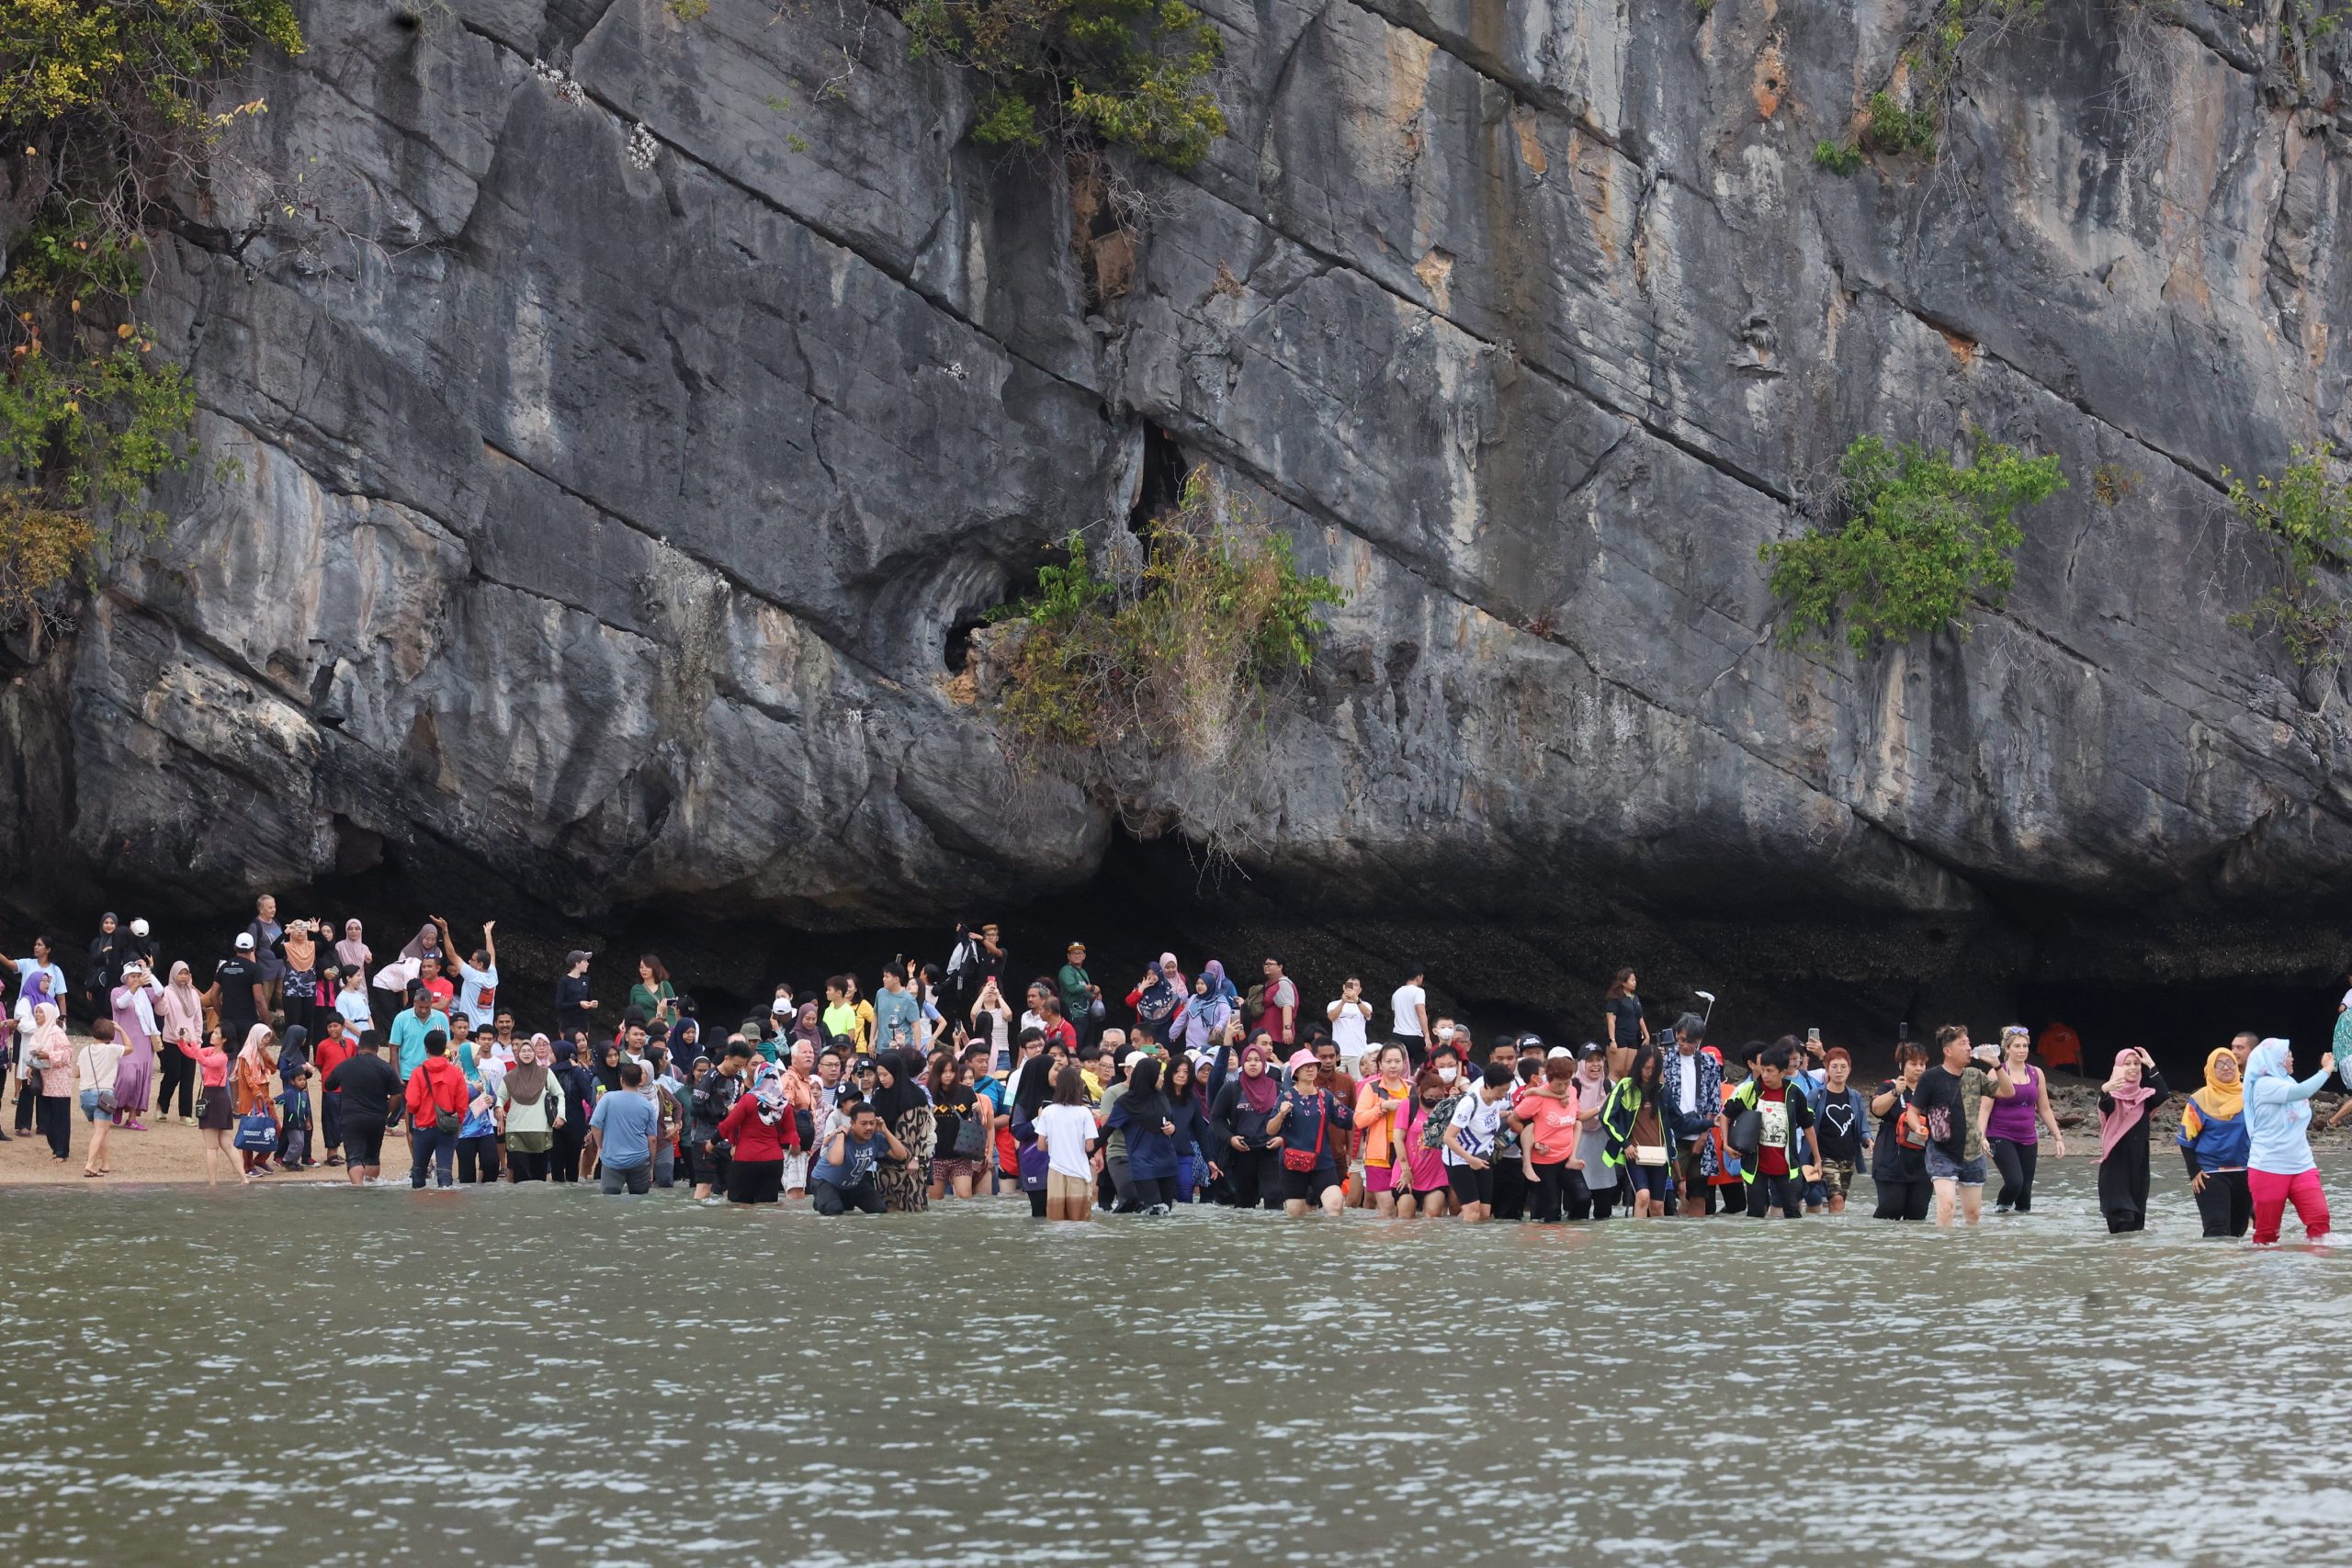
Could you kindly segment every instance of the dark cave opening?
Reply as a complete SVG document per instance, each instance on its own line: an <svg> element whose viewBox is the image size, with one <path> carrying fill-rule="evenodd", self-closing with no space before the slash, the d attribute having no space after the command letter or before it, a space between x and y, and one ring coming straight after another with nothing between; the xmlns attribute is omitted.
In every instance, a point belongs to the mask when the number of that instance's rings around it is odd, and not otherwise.
<svg viewBox="0 0 2352 1568"><path fill-rule="evenodd" d="M2085 1076L2102 1080L2117 1051L2131 1044L2148 1048L2177 1093L2201 1087L2201 1065L2209 1051L2225 1045L2240 1031L2290 1040L2299 1073L2313 1070L2329 1045L2339 991L2316 976L2312 984L2293 984L2267 977L2223 981L2182 981L2143 984L2032 982L2018 987L2015 1021L2033 1030L2038 1040L2053 1024L2064 1022L2080 1037Z"/></svg>
<svg viewBox="0 0 2352 1568"><path fill-rule="evenodd" d="M1174 509L1180 502L1188 471L1183 451L1173 436L1158 424L1145 423L1137 498L1128 515L1128 527L1141 539L1151 521Z"/></svg>
<svg viewBox="0 0 2352 1568"><path fill-rule="evenodd" d="M1711 923L1623 913L1575 924L1502 901L1466 919L1459 909L1396 908L1336 891L1339 878L1260 877L1213 861L1174 833L1148 839L1117 833L1095 874L1079 886L1021 903L974 901L960 917L1003 925L1015 986L1055 971L1070 939L1089 944L1089 970L1119 1015L1125 995L1161 951L1174 951L1187 975L1216 955L1246 990L1269 953L1284 958L1313 1024L1350 974L1361 976L1384 1033L1388 998L1409 962L1427 964L1432 1010L1455 1013L1484 1044L1497 1032L1532 1029L1552 1043L1576 1043L1600 1033L1600 996L1615 962L1635 963L1653 1029L1719 995L1709 1038L1724 1045L1819 1027L1868 1073L1885 1068L1903 1023L1923 1043L1945 1021L1964 1022L1980 1039L2016 1021L2041 1033L2062 1021L2080 1036L2086 1076L2102 1077L2118 1046L2144 1044L2180 1089L2195 1088L2205 1054L2241 1030L2290 1038L2306 1072L2327 1047L2343 984L2324 957L2281 953L2267 970L2219 978L2179 978L2177 967L2200 940L2173 929L2149 931L2136 964L2117 964L2111 939L2090 954L2075 931L2021 932L2000 962L1928 941L1926 923L1894 955L1855 964L1865 920L1843 911L1813 911L1810 941L1789 911L1717 911ZM765 917L732 915L690 895L576 919L560 910L571 890L501 875L427 834L402 842L339 823L350 874L306 889L279 889L280 918L362 919L379 960L393 955L427 912L447 915L459 944L473 945L482 919L497 919L503 988L526 1028L539 1027L566 950L593 949L598 994L618 1011L641 952L660 953L710 1028L724 1031L768 1004L780 979L808 996L832 973L854 972L870 990L890 957L944 964L953 945L956 912L911 925L813 931ZM166 959L187 958L202 978L251 913L246 901L198 900L190 889L115 889L106 906L153 919ZM62 953L78 953L95 928L96 906L42 928ZM2107 936L2132 930L2128 913L2109 913Z"/></svg>
<svg viewBox="0 0 2352 1568"><path fill-rule="evenodd" d="M989 616L982 615L965 615L950 624L944 635L943 659L945 670L951 675L964 674L969 667L974 635L989 624Z"/></svg>

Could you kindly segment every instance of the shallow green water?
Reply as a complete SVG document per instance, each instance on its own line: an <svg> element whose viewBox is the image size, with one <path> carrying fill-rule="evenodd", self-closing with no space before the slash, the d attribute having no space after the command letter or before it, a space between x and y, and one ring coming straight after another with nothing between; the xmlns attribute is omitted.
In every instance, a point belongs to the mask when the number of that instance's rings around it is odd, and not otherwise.
<svg viewBox="0 0 2352 1568"><path fill-rule="evenodd" d="M2352 1424L2327 1356L2352 1314L2352 1257L2202 1243L2176 1177L2149 1235L2110 1241L2090 1211L2087 1163L2045 1168L2043 1213L1952 1235L1860 1220L1473 1227L1199 1213L1048 1229L1014 1200L878 1220L718 1209L543 1187L463 1191L12 1190L0 1199L0 1328L10 1347L0 1404L0 1562L14 1563L683 1562L2086 1563L2344 1562L2352 1494L2333 1480Z"/></svg>

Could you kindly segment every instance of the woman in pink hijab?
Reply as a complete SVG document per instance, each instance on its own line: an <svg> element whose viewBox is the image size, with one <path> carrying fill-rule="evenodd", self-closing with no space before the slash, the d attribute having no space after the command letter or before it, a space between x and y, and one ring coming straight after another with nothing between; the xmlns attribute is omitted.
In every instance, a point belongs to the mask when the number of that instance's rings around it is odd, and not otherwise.
<svg viewBox="0 0 2352 1568"><path fill-rule="evenodd" d="M2100 1152L2098 1180L2098 1200L2111 1235L2144 1230L2150 1186L2149 1152L2151 1114L2170 1092L2148 1052L2136 1046L2120 1051L2098 1098Z"/></svg>

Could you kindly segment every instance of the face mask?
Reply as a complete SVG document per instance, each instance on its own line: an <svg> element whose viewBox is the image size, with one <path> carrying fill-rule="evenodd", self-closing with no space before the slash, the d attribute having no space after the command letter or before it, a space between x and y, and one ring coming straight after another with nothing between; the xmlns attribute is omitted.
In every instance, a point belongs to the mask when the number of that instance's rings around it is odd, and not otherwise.
<svg viewBox="0 0 2352 1568"><path fill-rule="evenodd" d="M1448 1083L1454 1081L1457 1076L1457 1069L1451 1067L1440 1067L1437 1072L1441 1081Z"/></svg>
<svg viewBox="0 0 2352 1568"><path fill-rule="evenodd" d="M1438 1039L1442 1040L1452 1040L1457 1032L1453 1026L1449 1025L1439 1027L1435 1032Z"/></svg>

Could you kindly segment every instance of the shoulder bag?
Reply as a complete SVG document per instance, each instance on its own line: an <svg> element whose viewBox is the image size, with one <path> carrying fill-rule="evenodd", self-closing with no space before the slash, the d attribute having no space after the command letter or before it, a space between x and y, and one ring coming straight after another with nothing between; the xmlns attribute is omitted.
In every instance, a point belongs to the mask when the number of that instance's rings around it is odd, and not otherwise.
<svg viewBox="0 0 2352 1568"><path fill-rule="evenodd" d="M96 1090L96 1107L100 1115L111 1117L117 1111L118 1103L114 1089L99 1086ZM93 1047L85 1046L84 1050L84 1064L85 1070L90 1070L94 1082L96 1076L91 1065L89 1054Z"/></svg>
<svg viewBox="0 0 2352 1568"><path fill-rule="evenodd" d="M1320 1105L1316 1140L1311 1147L1303 1149L1286 1144L1282 1152L1282 1163L1286 1171L1311 1172L1318 1163L1329 1118L1329 1109Z"/></svg>

